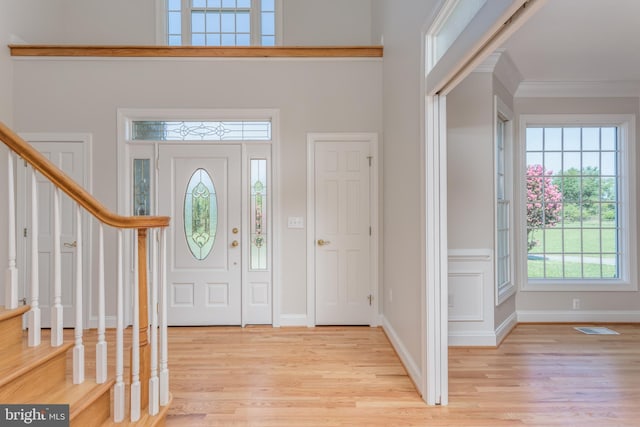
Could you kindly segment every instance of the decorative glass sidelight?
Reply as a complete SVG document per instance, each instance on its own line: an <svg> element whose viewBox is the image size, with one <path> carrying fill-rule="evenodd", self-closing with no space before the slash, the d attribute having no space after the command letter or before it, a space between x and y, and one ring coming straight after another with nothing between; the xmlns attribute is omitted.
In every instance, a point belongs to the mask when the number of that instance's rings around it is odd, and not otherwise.
<svg viewBox="0 0 640 427"><path fill-rule="evenodd" d="M267 159L251 159L251 177L250 175L251 186L250 190L251 196L251 242L250 265L252 270L266 270L267 268L267 216Z"/></svg>
<svg viewBox="0 0 640 427"><path fill-rule="evenodd" d="M185 195L184 204L184 227L185 237L189 248L194 257L199 260L204 260L211 252L215 243L217 226L217 200L215 188L211 177L205 169L199 168L193 174L188 183Z"/></svg>
<svg viewBox="0 0 640 427"><path fill-rule="evenodd" d="M134 175L133 201L134 211L134 215L138 216L149 215L150 213L150 159L134 159L133 171Z"/></svg>

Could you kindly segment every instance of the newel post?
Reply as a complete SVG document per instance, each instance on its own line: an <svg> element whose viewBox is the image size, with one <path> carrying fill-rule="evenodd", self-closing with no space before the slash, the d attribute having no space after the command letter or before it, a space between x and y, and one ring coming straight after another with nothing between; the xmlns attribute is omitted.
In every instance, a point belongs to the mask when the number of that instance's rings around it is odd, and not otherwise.
<svg viewBox="0 0 640 427"><path fill-rule="evenodd" d="M140 359L140 382L141 386L140 403L140 408L146 408L148 405L149 392L148 387L151 374L151 354L148 336L149 332L148 299L147 270L147 229L137 229L138 251L138 265L139 305L139 337Z"/></svg>

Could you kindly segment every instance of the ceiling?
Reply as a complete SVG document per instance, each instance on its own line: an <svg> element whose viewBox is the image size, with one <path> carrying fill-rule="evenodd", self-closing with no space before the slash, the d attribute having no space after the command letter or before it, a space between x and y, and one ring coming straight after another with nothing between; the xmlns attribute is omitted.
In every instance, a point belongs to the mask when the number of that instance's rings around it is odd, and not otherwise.
<svg viewBox="0 0 640 427"><path fill-rule="evenodd" d="M521 73L525 81L554 82L580 81L585 82L640 82L640 0L548 0L546 4L519 29L503 46Z"/></svg>

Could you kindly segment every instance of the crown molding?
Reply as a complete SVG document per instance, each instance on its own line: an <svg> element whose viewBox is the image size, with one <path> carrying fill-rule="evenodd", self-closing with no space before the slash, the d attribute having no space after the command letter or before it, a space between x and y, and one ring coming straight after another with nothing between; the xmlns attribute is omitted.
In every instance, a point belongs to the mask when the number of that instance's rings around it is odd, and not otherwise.
<svg viewBox="0 0 640 427"><path fill-rule="evenodd" d="M523 79L522 75L513 61L505 49L502 48L489 55L473 72L484 72L493 73L495 77L499 80L512 95L514 95Z"/></svg>
<svg viewBox="0 0 640 427"><path fill-rule="evenodd" d="M553 98L566 97L570 98L605 97L640 97L640 80L633 81L523 81L519 86L515 94L516 98Z"/></svg>

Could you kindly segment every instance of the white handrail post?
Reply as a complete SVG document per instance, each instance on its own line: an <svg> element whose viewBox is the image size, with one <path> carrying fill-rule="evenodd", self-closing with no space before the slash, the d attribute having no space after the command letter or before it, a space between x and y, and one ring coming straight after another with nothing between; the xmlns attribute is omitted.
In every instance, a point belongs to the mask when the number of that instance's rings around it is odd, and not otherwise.
<svg viewBox="0 0 640 427"><path fill-rule="evenodd" d="M7 176L8 190L8 267L5 274L5 308L10 309L14 309L18 307L18 271L16 265L16 224L15 199L16 197L14 185L14 157L10 150L7 155L8 161L8 176Z"/></svg>
<svg viewBox="0 0 640 427"><path fill-rule="evenodd" d="M28 344L30 347L39 346L41 342L41 311L39 305L39 250L38 237L39 233L38 212L37 179L35 169L32 169L31 174L31 261L31 298L30 302L31 308L28 319Z"/></svg>
<svg viewBox="0 0 640 427"><path fill-rule="evenodd" d="M98 336L96 346L96 383L100 384L105 382L107 377L107 344L105 338L105 281L104 258L104 226L100 222L99 227L98 282L98 328L97 332Z"/></svg>
<svg viewBox="0 0 640 427"><path fill-rule="evenodd" d="M116 333L116 382L114 388L114 422L118 423L123 421L125 416L125 389L123 377L124 367L124 304L123 279L123 231L119 228L117 238L117 291L116 302L117 306Z"/></svg>
<svg viewBox="0 0 640 427"><path fill-rule="evenodd" d="M85 361L83 339L83 294L82 290L83 284L83 265L82 261L83 257L82 246L82 214L81 207L77 204L76 209L76 271L75 294L75 332L74 330L75 343L73 351L73 384L79 384L84 382L85 372Z"/></svg>
<svg viewBox="0 0 640 427"><path fill-rule="evenodd" d="M152 260L151 307L151 325L150 332L151 354L151 375L149 381L149 414L156 415L159 411L159 389L158 366L158 251L157 230L152 228L150 239L152 243L151 254Z"/></svg>
<svg viewBox="0 0 640 427"><path fill-rule="evenodd" d="M130 420L133 422L140 420L141 391L140 376L140 342L139 331L140 327L139 316L139 296L138 263L134 262L133 308L132 346L131 369L130 404ZM137 229L133 247L137 258L138 251L137 235Z"/></svg>
<svg viewBox="0 0 640 427"><path fill-rule="evenodd" d="M54 348L63 344L63 309L62 305L61 262L61 230L60 207L60 189L54 186L54 210L53 214L54 220L53 257L54 264L53 268L54 272L54 292L53 305L51 309L51 344Z"/></svg>
<svg viewBox="0 0 640 427"><path fill-rule="evenodd" d="M166 283L167 277L166 273L167 257L166 238L167 228L161 228L160 233L161 249L160 264L161 262L160 271L160 325L160 343L161 347L160 364L160 406L166 406L169 402L169 381L168 358L168 342L167 299L167 288Z"/></svg>

